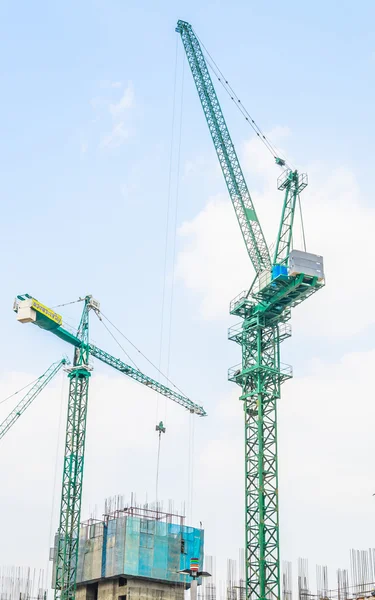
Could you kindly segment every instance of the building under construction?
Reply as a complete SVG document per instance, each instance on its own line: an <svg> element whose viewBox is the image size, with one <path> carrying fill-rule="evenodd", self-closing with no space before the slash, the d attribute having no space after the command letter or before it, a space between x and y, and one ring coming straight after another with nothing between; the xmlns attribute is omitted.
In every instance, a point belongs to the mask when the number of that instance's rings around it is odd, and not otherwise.
<svg viewBox="0 0 375 600"><path fill-rule="evenodd" d="M316 565L314 569L309 570L309 561L304 558L299 558L295 571L291 561L283 561L281 572L282 585L281 600L334 600L358 600L373 599L375 595L375 549L371 548L367 550L357 550L351 549L349 555L349 568L338 568L331 573L326 565ZM239 560L228 559L226 577L217 575L215 558L211 556L206 556L204 562L212 577L204 579L198 593L198 600L246 600L246 588L244 576L244 550L239 551Z"/></svg>
<svg viewBox="0 0 375 600"><path fill-rule="evenodd" d="M184 591L189 584L189 577L180 572L189 568L191 558L196 557L203 564L204 542L204 530L185 525L185 517L173 512L164 512L157 507L141 506L132 503L128 506L106 512L101 520L92 518L82 524L80 529L77 571L77 600L183 600ZM50 557L55 561L57 544L57 538Z"/></svg>

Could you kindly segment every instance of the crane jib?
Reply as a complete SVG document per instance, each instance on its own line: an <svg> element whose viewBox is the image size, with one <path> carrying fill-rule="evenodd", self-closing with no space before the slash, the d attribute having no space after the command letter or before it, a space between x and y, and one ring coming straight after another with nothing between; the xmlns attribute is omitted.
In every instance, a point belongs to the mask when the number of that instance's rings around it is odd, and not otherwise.
<svg viewBox="0 0 375 600"><path fill-rule="evenodd" d="M199 41L189 23L179 20L175 30L180 34L205 116L223 174L235 211L249 256L257 273L271 268L271 261L267 244L262 231L237 155L226 124Z"/></svg>

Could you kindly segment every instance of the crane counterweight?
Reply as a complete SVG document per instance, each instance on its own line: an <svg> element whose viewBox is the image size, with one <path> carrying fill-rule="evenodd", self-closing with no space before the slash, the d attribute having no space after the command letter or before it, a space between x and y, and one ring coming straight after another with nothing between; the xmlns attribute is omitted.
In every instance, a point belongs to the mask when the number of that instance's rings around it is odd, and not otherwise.
<svg viewBox="0 0 375 600"><path fill-rule="evenodd" d="M14 300L13 309L17 314L17 320L23 323L32 322L45 329L52 329L62 325L62 316L27 294L24 296L19 296Z"/></svg>

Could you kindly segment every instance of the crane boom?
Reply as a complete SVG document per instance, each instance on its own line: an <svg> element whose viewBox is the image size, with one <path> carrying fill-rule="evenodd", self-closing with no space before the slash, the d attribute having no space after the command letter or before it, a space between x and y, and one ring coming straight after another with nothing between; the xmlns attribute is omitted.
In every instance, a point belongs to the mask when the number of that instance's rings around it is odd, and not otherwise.
<svg viewBox="0 0 375 600"><path fill-rule="evenodd" d="M271 262L268 247L255 210L231 137L224 118L200 44L190 24L184 21L178 20L176 31L180 34L191 70L196 87L221 167L240 227L249 257L257 274L265 270L270 270Z"/></svg>
<svg viewBox="0 0 375 600"><path fill-rule="evenodd" d="M59 361L54 363L39 377L35 383L0 425L0 439L4 436L25 411L39 394L54 377L59 372L61 368L69 363L68 358L64 358Z"/></svg>
<svg viewBox="0 0 375 600"><path fill-rule="evenodd" d="M137 381L145 385L151 389L172 400L185 408L190 412L200 416L206 416L206 412L203 407L196 404L187 398L153 379L145 375L141 372L120 360L112 356L108 353L91 344L89 346L90 354L104 363L125 374Z"/></svg>
<svg viewBox="0 0 375 600"><path fill-rule="evenodd" d="M80 338L80 332L85 326L85 319L81 319L81 323L76 336L64 328L61 317L28 295L18 296L18 300L14 305L14 310L18 315L18 319L22 322L30 322L30 311L35 310L35 306L43 306L43 313L37 313L33 322L36 325L49 331L61 339L75 347L75 352L78 356L82 355L82 360L86 365L88 360L87 356L91 355L106 364L127 375L142 384L172 400L186 409L190 412L200 416L206 416L206 412L203 407L191 401L190 399L160 383L133 367L116 358L107 352Z"/></svg>

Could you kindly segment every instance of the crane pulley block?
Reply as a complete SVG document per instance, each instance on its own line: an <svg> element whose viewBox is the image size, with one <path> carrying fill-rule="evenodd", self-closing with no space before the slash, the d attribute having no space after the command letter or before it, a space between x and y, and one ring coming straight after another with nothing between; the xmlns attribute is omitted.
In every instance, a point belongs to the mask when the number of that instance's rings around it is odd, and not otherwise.
<svg viewBox="0 0 375 600"><path fill-rule="evenodd" d="M291 169L287 169L277 178L277 189L281 191L285 190L290 187L294 187L296 189L296 193L300 193L307 187L308 183L308 178L307 173L298 173L298 171L292 171Z"/></svg>

